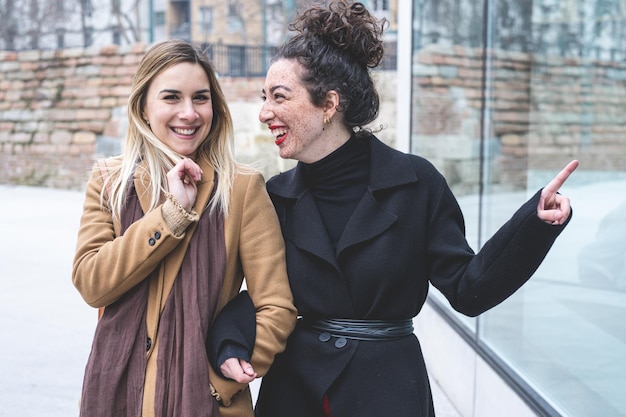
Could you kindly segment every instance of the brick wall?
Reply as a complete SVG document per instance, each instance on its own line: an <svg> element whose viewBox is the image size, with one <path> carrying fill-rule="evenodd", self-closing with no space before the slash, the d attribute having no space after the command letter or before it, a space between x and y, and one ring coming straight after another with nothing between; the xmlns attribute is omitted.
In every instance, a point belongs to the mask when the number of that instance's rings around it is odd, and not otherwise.
<svg viewBox="0 0 626 417"><path fill-rule="evenodd" d="M83 187L93 162L98 157L120 153L127 122L126 103L134 71L148 46L140 44L129 47L110 46L99 49L72 49L49 51L0 52L0 183L32 185L61 188L79 189ZM239 159L256 165L268 176L290 167L293 163L279 159L268 130L258 120L264 78L239 78L221 77L220 82L230 106L235 126L235 140ZM381 118L395 115L394 91L395 74L380 74L384 104ZM393 143L393 126L381 134L383 140Z"/></svg>
<svg viewBox="0 0 626 417"><path fill-rule="evenodd" d="M144 46L137 45L126 49L107 47L97 50L70 49L53 51L0 52L0 182L66 188L78 188L82 186L96 153L96 143L99 136L118 136L121 117L117 117L119 109L124 107L135 67L143 55Z"/></svg>
<svg viewBox="0 0 626 417"><path fill-rule="evenodd" d="M488 95L484 97L483 50L435 45L424 49L414 55L412 134L413 151L434 161L459 193L476 192L480 178L478 172L482 135L488 138L483 144L493 156L489 165L491 187L524 189L529 171L554 170L576 157L590 170L614 170L626 167L626 114L623 110L626 99L626 63L587 61L492 51ZM77 189L82 188L95 158L119 153L126 126L126 100L135 69L147 47L139 44L128 47L111 46L98 49L72 49L53 51L0 52L0 182ZM280 160L268 131L258 120L263 79L221 77L220 81L234 117L236 147L239 159L256 165L268 176L292 166L293 162ZM381 71L374 74L381 97L381 115L372 127L385 127L378 135L385 142L394 145L396 76L394 72ZM483 116L489 121L481 133ZM481 113L486 103L489 114Z"/></svg>
<svg viewBox="0 0 626 417"><path fill-rule="evenodd" d="M519 190L544 185L544 178L538 178L536 185L527 175L556 171L572 159L579 159L585 171L624 171L626 163L626 63L525 54L513 52L492 51L488 57L490 78L483 79L483 49L431 45L414 55L412 134L413 151L426 157L439 167L458 194L477 192L480 180L481 136L487 139L482 143L488 156L487 174L490 190ZM483 117L488 123L482 124Z"/></svg>

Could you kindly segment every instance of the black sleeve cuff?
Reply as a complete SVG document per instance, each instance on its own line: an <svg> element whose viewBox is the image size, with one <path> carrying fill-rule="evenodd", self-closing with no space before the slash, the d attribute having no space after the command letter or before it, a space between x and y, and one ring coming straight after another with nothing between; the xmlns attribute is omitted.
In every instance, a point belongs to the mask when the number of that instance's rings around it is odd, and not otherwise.
<svg viewBox="0 0 626 417"><path fill-rule="evenodd" d="M211 365L216 372L221 375L220 366L227 358L234 357L250 361L255 343L256 335L256 311L247 291L242 291L226 305L218 315L209 331L207 342L207 351Z"/></svg>

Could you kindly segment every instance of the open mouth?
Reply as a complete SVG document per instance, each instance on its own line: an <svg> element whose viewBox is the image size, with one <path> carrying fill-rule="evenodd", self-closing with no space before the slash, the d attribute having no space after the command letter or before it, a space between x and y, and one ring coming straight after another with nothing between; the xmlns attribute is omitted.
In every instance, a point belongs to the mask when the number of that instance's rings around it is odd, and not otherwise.
<svg viewBox="0 0 626 417"><path fill-rule="evenodd" d="M284 128L276 128L271 130L273 136L274 136L275 140L275 144L278 145L282 144L285 140L287 136L287 130Z"/></svg>
<svg viewBox="0 0 626 417"><path fill-rule="evenodd" d="M197 132L198 128L180 128L172 127L171 130L175 133L182 136L191 136L195 134Z"/></svg>

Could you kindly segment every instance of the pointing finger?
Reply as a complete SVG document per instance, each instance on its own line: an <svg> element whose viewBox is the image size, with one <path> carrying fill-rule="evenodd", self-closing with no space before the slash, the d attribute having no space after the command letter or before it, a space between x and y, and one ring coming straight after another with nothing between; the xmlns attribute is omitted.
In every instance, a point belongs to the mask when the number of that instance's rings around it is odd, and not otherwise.
<svg viewBox="0 0 626 417"><path fill-rule="evenodd" d="M578 160L573 160L549 183L544 189L546 192L556 194L571 174L575 171L579 164Z"/></svg>

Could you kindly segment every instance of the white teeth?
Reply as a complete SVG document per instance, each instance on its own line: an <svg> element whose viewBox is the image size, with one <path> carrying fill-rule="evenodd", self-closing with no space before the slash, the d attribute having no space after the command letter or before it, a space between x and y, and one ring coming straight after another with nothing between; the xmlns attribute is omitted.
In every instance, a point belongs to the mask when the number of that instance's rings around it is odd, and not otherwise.
<svg viewBox="0 0 626 417"><path fill-rule="evenodd" d="M186 129L180 128L173 128L174 132L175 132L182 135L191 135L197 130L194 128L190 128Z"/></svg>
<svg viewBox="0 0 626 417"><path fill-rule="evenodd" d="M272 129L272 131L271 132L274 137L277 137L287 133L287 130L284 128L275 128L277 129Z"/></svg>

